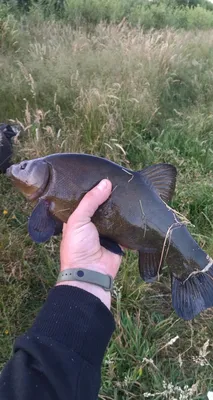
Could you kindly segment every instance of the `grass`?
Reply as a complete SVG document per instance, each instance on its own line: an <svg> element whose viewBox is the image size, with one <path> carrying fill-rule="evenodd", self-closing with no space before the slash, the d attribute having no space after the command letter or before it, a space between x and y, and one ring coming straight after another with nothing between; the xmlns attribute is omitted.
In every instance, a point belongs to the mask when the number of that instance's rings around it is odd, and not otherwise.
<svg viewBox="0 0 213 400"><path fill-rule="evenodd" d="M190 7L190 1L168 0L115 0L59 0L6 0L7 6L2 7L4 15L8 8L22 19L23 11L29 11L31 16L38 18L50 19L54 18L61 19L66 22L71 23L73 27L78 27L83 25L89 29L95 26L102 21L114 23L119 23L124 19L130 24L134 26L140 25L146 30L151 28L160 29L166 27L170 27L188 29L206 29L213 28L213 5L208 1L203 0L192 2L196 7ZM23 6L17 7L18 3Z"/></svg>
<svg viewBox="0 0 213 400"><path fill-rule="evenodd" d="M26 19L18 22L10 15L1 21L0 62L0 121L13 120L22 124L22 131L14 147L14 162L57 152L85 152L103 156L133 169L140 169L153 163L162 162L171 162L178 168L178 179L176 193L171 206L184 215L193 225L190 229L195 239L212 257L213 251L213 157L212 153L213 131L213 73L213 32L184 32L168 29L145 33L138 28L130 29L126 24L114 25L98 24L92 33L86 33L84 29L73 30L70 26L58 22ZM118 276L113 301L113 312L118 326L106 354L102 372L102 385L99 398L103 400L140 399L152 396L155 400L172 399L186 399L205 400L207 391L213 388L212 340L213 320L212 310L208 310L191 322L185 322L177 318L171 306L170 281L165 271L159 282L148 286L139 279L137 255L129 252L125 258ZM14 339L29 327L46 298L48 291L55 283L59 267L59 238L54 238L46 244L38 245L29 240L26 223L32 209L10 184L4 175L0 179L0 316L0 369L11 355Z"/></svg>

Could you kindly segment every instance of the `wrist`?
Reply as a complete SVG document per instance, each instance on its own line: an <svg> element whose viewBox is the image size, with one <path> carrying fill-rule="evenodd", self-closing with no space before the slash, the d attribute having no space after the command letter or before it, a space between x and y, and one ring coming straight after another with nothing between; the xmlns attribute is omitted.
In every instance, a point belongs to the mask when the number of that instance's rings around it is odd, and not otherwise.
<svg viewBox="0 0 213 400"><path fill-rule="evenodd" d="M108 290L111 286L111 279L107 273L103 269L98 266L90 265L85 266L87 267L81 265L81 267L61 268L61 272L60 272L56 286L63 285L69 286L78 287L96 296L110 309L111 303L111 294ZM79 276L78 272L80 272L84 275ZM84 271L78 271L82 269ZM69 279L66 278L69 277Z"/></svg>
<svg viewBox="0 0 213 400"><path fill-rule="evenodd" d="M66 270L69 269L79 268L80 269L86 269L94 271L107 275L111 275L113 278L114 279L116 274L113 270L112 272L112 268L108 268L106 265L98 263L86 263L86 264L76 262L78 263L72 263L71 265L65 264L61 265L60 270L61 272Z"/></svg>
<svg viewBox="0 0 213 400"><path fill-rule="evenodd" d="M96 285L84 282L72 281L64 281L66 282L62 282L56 283L56 286L63 286L61 285L77 287L88 292L93 295L100 299L105 305L109 310L111 306L111 294L110 292L106 292L103 288L99 287Z"/></svg>

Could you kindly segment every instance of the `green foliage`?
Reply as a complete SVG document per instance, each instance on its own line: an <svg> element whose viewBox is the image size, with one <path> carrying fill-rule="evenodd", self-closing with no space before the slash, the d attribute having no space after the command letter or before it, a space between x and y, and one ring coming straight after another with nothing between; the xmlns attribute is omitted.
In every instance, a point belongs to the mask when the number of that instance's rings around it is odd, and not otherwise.
<svg viewBox="0 0 213 400"><path fill-rule="evenodd" d="M190 8L188 11L187 20L188 24L187 25L189 29L197 28L200 29L206 29L213 27L213 22L212 18L213 16L213 12L206 10L203 8L199 6L191 10Z"/></svg>
<svg viewBox="0 0 213 400"><path fill-rule="evenodd" d="M46 19L61 19L67 23L71 23L73 27L79 27L85 24L91 28L103 21L108 22L121 22L124 18L133 26L142 26L144 30L153 28L160 29L167 27L190 29L208 29L213 27L213 5L209 2L203 1L199 2L193 0L189 1L163 0L164 1L155 0L151 1L145 0L105 0L28 0L19 1L17 0L8 0L6 4L0 5L0 18L2 13L4 14L6 9L10 9L11 12L21 19L23 19L23 11L25 11L31 19L39 20Z"/></svg>
<svg viewBox="0 0 213 400"><path fill-rule="evenodd" d="M111 0L79 0L77 3L76 0L67 0L65 7L65 18L70 22L74 24L81 25L87 23L96 24L102 20L110 22L114 9L113 4Z"/></svg>
<svg viewBox="0 0 213 400"><path fill-rule="evenodd" d="M138 23L145 29L150 29L152 28L161 29L165 27L171 27L189 29L208 29L213 27L213 12L199 6L195 8L185 7L173 7L167 6L164 2L159 4L154 4L150 7L146 7L142 5L134 8L131 13L128 19L134 24Z"/></svg>
<svg viewBox="0 0 213 400"><path fill-rule="evenodd" d="M0 49L1 53L7 52L11 49L17 50L18 48L18 32L16 29L16 22L13 16L11 15L7 16L7 13L3 13L1 14L1 10L0 8L0 13L2 16L0 16Z"/></svg>

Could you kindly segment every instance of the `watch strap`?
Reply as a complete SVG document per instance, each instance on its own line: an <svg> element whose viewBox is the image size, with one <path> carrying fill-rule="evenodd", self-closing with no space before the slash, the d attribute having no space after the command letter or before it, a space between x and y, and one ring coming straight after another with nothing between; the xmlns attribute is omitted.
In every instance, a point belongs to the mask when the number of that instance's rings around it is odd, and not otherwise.
<svg viewBox="0 0 213 400"><path fill-rule="evenodd" d="M60 272L57 281L57 283L67 281L76 281L89 283L94 284L101 287L106 291L112 291L113 287L113 280L112 276L100 273L100 272L82 268L71 268Z"/></svg>

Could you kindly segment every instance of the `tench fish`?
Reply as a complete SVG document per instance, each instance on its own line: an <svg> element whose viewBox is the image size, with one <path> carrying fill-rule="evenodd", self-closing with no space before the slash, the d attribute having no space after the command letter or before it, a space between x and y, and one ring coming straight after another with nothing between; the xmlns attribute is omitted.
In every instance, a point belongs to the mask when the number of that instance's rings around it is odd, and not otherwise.
<svg viewBox="0 0 213 400"><path fill-rule="evenodd" d="M12 144L11 140L16 134L16 133L11 126L3 123L1 124L0 125L0 173L5 173L7 168L11 165L10 162L12 155Z"/></svg>
<svg viewBox="0 0 213 400"><path fill-rule="evenodd" d="M68 218L75 209L84 195L102 179L107 178L112 182L113 190L108 200L98 208L92 220L97 227L101 240L101 244L113 252L121 254L122 250L119 245L139 252L139 269L142 279L147 282L153 282L158 278L165 263L171 268L172 304L178 316L189 321L202 311L213 306L213 261L201 248L192 237L184 223L180 221L174 211L166 203L171 200L175 188L177 171L173 165L163 163L150 166L140 171L132 171L106 159L84 154L61 153L22 162L11 166L7 171L7 176L11 178L14 185L31 201L37 203L29 219L28 229L33 240L37 242L44 242L54 235L58 221L67 222Z"/></svg>

